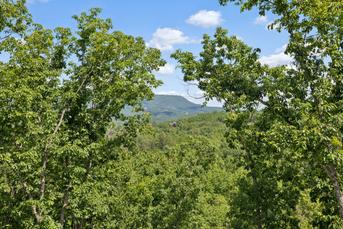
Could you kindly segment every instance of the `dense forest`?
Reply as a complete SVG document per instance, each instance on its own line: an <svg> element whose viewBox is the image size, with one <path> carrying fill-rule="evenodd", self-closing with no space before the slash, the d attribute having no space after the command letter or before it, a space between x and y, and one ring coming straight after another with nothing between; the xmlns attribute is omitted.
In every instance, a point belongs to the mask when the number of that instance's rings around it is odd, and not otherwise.
<svg viewBox="0 0 343 229"><path fill-rule="evenodd" d="M249 46L223 28L217 28L215 34L204 34L202 42L202 49L199 55L188 51L178 50L171 55L179 64L185 81L198 86L203 91L206 102L215 99L223 103L223 109L180 118L152 120L154 116L145 111L146 102L154 97L153 90L162 84L153 73L166 64L159 49L148 47L143 39L113 30L112 20L99 17L101 9L94 8L73 17L77 24L76 29L61 27L48 29L34 21L24 0L0 0L0 54L6 58L0 58L0 228L313 228L343 228L343 0L218 0L222 8L238 5L242 12L257 9L260 15L272 12L276 17L270 28L288 33L289 41L285 52L294 59L291 66L269 66L259 62L260 48Z"/></svg>

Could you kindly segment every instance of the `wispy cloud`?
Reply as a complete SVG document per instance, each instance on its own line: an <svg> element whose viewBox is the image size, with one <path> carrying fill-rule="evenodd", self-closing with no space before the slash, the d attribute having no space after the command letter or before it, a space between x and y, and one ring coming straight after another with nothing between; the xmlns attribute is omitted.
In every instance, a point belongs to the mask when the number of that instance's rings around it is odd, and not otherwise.
<svg viewBox="0 0 343 229"><path fill-rule="evenodd" d="M220 12L216 11L214 11L200 10L200 11L193 15L189 17L186 21L188 23L196 26L200 26L206 28L217 26L219 26L222 22L223 20Z"/></svg>
<svg viewBox="0 0 343 229"><path fill-rule="evenodd" d="M172 64L168 63L167 62L164 66L159 68L159 71L156 72L162 75L170 75L174 73L175 71L175 66Z"/></svg>
<svg viewBox="0 0 343 229"><path fill-rule="evenodd" d="M166 28L158 28L154 33L151 40L148 43L147 42L148 46L160 49L162 51L169 50L173 50L173 46L177 44L185 44L194 42L181 31L177 29L165 27Z"/></svg>
<svg viewBox="0 0 343 229"><path fill-rule="evenodd" d="M285 52L287 45L284 45L280 48L276 49L274 53L270 55L260 57L260 61L262 64L266 64L273 67L277 66L286 65L290 65L293 60L289 55L285 54Z"/></svg>
<svg viewBox="0 0 343 229"><path fill-rule="evenodd" d="M181 96L194 103L198 104L202 104L205 102L204 93L204 92L197 88L190 90L190 89L188 90L183 92L171 90L169 91L159 91L154 94L161 95L176 95ZM216 100L210 100L209 102L208 100L207 106L222 107L223 105L223 103Z"/></svg>
<svg viewBox="0 0 343 229"><path fill-rule="evenodd" d="M172 90L170 91L160 91L155 93L155 94L160 95L177 95L185 97L187 95L183 93L182 93Z"/></svg>
<svg viewBox="0 0 343 229"><path fill-rule="evenodd" d="M268 17L263 15L259 15L261 16L256 17L254 23L254 24L259 25L264 25L268 24Z"/></svg>

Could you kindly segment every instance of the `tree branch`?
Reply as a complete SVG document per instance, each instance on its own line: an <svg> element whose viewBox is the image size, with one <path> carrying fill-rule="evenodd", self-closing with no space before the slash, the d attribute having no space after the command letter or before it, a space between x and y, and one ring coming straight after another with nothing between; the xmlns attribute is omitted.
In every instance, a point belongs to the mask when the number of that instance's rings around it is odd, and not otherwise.
<svg viewBox="0 0 343 229"><path fill-rule="evenodd" d="M34 215L37 222L38 223L40 223L42 221L42 217L37 208L36 205L32 205L32 211ZM25 190L28 195L30 200L33 200L33 198L31 194L28 189L26 182L23 182L23 185Z"/></svg>
<svg viewBox="0 0 343 229"><path fill-rule="evenodd" d="M45 147L43 152L42 167L40 182L39 200L40 199L41 201L44 197L45 192L46 188L46 171L48 159L48 152L53 140L53 138L57 133L62 125L65 114L68 108L69 107L65 107L62 111L59 119L52 134L49 139ZM85 77L78 88L76 92L76 94L80 92L80 91L84 85L88 77L92 72L92 68L90 71ZM36 210L36 206L32 206L35 208Z"/></svg>

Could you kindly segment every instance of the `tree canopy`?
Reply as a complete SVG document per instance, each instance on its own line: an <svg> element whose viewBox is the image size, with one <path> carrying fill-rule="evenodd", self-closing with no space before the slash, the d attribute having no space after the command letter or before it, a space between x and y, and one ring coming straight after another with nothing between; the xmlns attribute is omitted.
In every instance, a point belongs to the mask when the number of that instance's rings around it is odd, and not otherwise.
<svg viewBox="0 0 343 229"><path fill-rule="evenodd" d="M9 56L8 60L0 62L0 111L1 191L0 218L3 226L10 225L14 227L31 227L35 225L44 225L54 227L58 225L83 225L95 220L101 220L96 205L95 196L85 195L85 191L94 192L89 187L101 179L96 174L118 157L119 152L131 147L134 137L141 128L146 118L142 115L124 117L121 112L126 104L140 110L140 102L153 96L152 89L160 84L152 73L164 64L159 51L151 48L147 48L142 38L137 38L112 30L111 20L99 18L100 9L92 9L88 12L74 17L78 24L78 30L73 32L68 28L59 27L54 30L45 29L41 25L23 23L32 21L21 1L1 1L1 15L1 25L2 39L0 45L0 52ZM116 125L116 133L108 131ZM98 190L104 196L105 191Z"/></svg>
<svg viewBox="0 0 343 229"><path fill-rule="evenodd" d="M339 223L343 218L343 200L341 192L342 156L342 82L343 77L342 66L343 62L342 33L343 16L342 11L342 1L255 1L231 1L241 6L242 11L249 10L256 6L262 15L270 11L280 17L269 27L287 31L291 36L285 52L293 58L293 63L289 66L270 67L259 63L259 49L253 49L234 37L228 37L226 30L218 28L212 40L207 34L203 39L203 49L198 58L189 52L176 51L172 56L178 60L186 81L197 81L200 89L204 90L208 100L214 98L224 101L224 107L229 114L228 123L229 130L227 136L231 146L245 150L245 163L249 170L253 181L252 185L255 190L252 219L254 224L260 227L273 227L277 225L293 225L292 217L287 208L294 209L300 194L310 189L310 196L312 200L318 199L324 202L324 212L329 215L336 214L339 218L335 220L316 219L311 225L325 225ZM220 1L224 5L229 1Z"/></svg>
<svg viewBox="0 0 343 229"><path fill-rule="evenodd" d="M257 8L261 16L271 12L278 18L268 27L289 33L289 40L285 53L293 59L291 65L271 67L260 62L260 49L249 46L223 28L218 28L213 36L205 34L202 41L202 50L198 55L177 49L171 56L178 61L186 82L196 83L203 92L206 100L216 99L223 102L225 112L208 113L173 121L173 126L168 123L151 123L141 104L154 96L153 89L162 84L153 73L166 63L159 50L148 47L143 39L112 30L112 20L101 18L101 9L95 8L72 17L77 25L75 30L63 27L48 29L34 22L23 0L2 0L0 7L0 227L7 228L342 228L343 224L343 109L343 2L330 0L218 0L221 5L237 4L244 11ZM133 108L129 116L125 111L127 107Z"/></svg>

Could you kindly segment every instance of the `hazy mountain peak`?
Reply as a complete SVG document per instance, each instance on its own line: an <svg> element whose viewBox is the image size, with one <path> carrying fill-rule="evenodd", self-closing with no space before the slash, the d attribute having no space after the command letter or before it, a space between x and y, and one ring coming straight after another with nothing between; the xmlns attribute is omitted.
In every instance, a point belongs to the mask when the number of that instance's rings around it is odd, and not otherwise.
<svg viewBox="0 0 343 229"><path fill-rule="evenodd" d="M143 106L146 111L151 113L153 121L163 121L172 119L176 119L182 117L195 115L199 113L202 113L218 111L222 111L222 109L217 107L204 107L201 105L193 103L185 98L181 96L177 95L156 95L152 100L143 102Z"/></svg>

